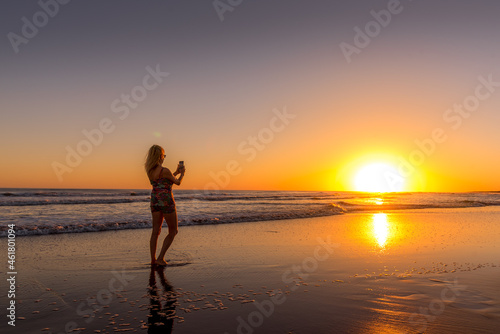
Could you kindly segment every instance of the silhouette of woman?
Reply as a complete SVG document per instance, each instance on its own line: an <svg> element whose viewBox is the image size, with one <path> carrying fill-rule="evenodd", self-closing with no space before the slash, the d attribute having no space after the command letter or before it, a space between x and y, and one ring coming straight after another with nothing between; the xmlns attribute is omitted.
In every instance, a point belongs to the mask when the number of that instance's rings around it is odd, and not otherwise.
<svg viewBox="0 0 500 334"><path fill-rule="evenodd" d="M148 177L153 188L151 194L152 232L150 240L150 246L151 264L163 266L167 265L164 259L165 254L172 243L178 231L178 223L175 203L172 192L172 184L180 185L185 173L185 166L178 165L176 171L172 174L170 170L162 166L165 158L165 151L160 145L152 145L148 152L145 163L145 167ZM161 232L163 220L164 218L168 226L168 234L165 238L158 258L156 258L156 251L158 238ZM179 174L178 178L174 177Z"/></svg>

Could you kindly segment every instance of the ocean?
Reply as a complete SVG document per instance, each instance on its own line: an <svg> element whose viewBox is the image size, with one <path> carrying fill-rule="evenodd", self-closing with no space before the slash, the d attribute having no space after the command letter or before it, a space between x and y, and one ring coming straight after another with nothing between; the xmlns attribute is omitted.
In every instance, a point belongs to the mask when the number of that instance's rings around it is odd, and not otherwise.
<svg viewBox="0 0 500 334"><path fill-rule="evenodd" d="M409 210L429 208L456 208L500 205L500 192L436 193L376 193L308 191L235 191L207 192L195 190L174 190L180 226L264 221L346 214L357 212L375 212L395 210ZM8 224L16 224L16 236L29 236L60 233L94 232L123 229L151 228L151 216L149 207L150 190L71 189L14 189L0 188L0 237L6 237Z"/></svg>

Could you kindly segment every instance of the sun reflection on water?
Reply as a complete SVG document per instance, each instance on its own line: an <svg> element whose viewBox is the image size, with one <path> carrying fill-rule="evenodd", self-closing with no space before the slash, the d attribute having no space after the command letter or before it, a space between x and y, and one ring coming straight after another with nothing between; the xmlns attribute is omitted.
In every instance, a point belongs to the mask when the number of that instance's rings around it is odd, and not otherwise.
<svg viewBox="0 0 500 334"><path fill-rule="evenodd" d="M389 236L389 224L387 220L387 214L383 213L378 213L373 215L373 232L374 236L377 241L378 245L382 248L384 248L386 244L387 240Z"/></svg>

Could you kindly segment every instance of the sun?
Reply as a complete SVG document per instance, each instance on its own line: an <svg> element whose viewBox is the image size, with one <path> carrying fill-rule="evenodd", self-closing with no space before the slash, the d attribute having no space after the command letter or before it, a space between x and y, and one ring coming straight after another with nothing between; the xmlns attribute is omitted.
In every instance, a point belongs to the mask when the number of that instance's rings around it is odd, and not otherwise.
<svg viewBox="0 0 500 334"><path fill-rule="evenodd" d="M375 162L364 166L359 169L356 174L353 181L355 191L371 192L399 192L404 190L405 186L404 179L395 167L390 164L382 162Z"/></svg>

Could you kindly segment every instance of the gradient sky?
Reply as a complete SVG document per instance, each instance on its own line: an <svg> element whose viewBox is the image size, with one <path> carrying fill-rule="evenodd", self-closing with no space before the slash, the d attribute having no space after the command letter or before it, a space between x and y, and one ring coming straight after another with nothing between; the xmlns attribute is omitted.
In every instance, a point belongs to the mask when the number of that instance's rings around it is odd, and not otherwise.
<svg viewBox="0 0 500 334"><path fill-rule="evenodd" d="M499 1L401 1L398 12L348 63L340 47L343 42L354 45L355 27L361 28L374 19L370 11L387 10L389 1L264 0L246 1L224 13L222 22L211 1L120 1L76 0L60 6L59 12L15 53L8 36L12 32L21 36L24 16L31 22L41 8L37 1L5 0L0 16L1 41L0 124L0 187L87 188L150 188L142 166L147 149L154 143L164 146L167 156L165 166L174 168L178 160L186 161L187 173L182 188L203 189L219 174L221 189L317 190L352 190L352 178L358 168L371 161L383 161L399 167L401 157L407 159L417 148L415 140L429 139L434 129L441 128L448 137L408 177L406 191L452 191L499 190L500 142L500 86L454 129L443 117L447 110L474 94L480 76L500 82L500 44L498 40L500 5ZM53 168L54 161L66 165L67 146L74 148L86 138L81 131L98 128L101 119L110 119L115 130L104 135L101 144L92 146L90 154L59 180ZM170 75L122 120L112 109L111 103L142 83L148 67L157 67ZM273 134L268 129L276 111L285 109L295 117ZM267 142L251 156L249 137L260 134ZM239 167L224 185L222 175L229 161L236 161Z"/></svg>

